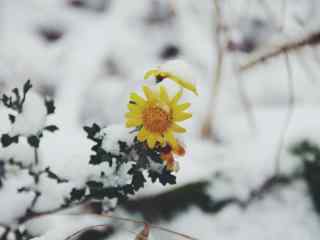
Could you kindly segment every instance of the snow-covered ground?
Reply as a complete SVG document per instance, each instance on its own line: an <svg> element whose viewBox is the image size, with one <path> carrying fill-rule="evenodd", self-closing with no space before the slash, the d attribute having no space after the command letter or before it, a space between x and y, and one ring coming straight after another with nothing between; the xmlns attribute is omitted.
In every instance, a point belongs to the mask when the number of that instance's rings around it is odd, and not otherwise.
<svg viewBox="0 0 320 240"><path fill-rule="evenodd" d="M187 154L179 159L180 169L177 175L177 185L172 187L148 184L136 197L143 197L165 192L195 181L211 180L215 174L222 173L226 181L212 181L207 193L218 199L233 197L244 201L249 198L252 190L258 187L275 172L276 161L280 159L280 172L289 175L301 167L301 163L287 151L293 143L307 138L320 145L320 91L318 47L308 48L289 55L292 71L294 108L288 125L286 119L290 110L290 86L284 55L242 73L237 71L239 65L250 59L251 54L226 50L223 65L221 85L213 107L209 102L216 62L214 0L82 0L1 0L0 7L0 92L8 91L30 79L39 95L53 97L56 102L56 113L46 119L47 124L56 124L60 128L58 133L45 135L38 156L56 172L79 183L81 176L89 174L86 166L90 153L90 145L81 127L94 121L103 126L113 123L123 124L129 93L146 81L143 77L145 71L162 63L170 58L180 58L190 63L198 87L199 97L191 97L193 118L186 123L188 131L184 138ZM227 240L232 239L296 239L315 240L320 233L320 217L315 213L306 185L302 180L276 190L244 209L236 205L229 205L216 214L206 213L193 206L170 221L162 221L158 224L201 239ZM315 0L300 1L296 0L273 1L243 0L221 1L222 41L226 44L240 45L246 43L253 43L257 52L289 39L296 39L320 26L319 1ZM11 191L31 180L23 173L13 177L0 191L0 223L10 222L22 213L32 196L15 194ZM108 221L86 216L76 220L64 217L29 225L29 230L37 235L48 231L49 237L42 240L60 239L84 226ZM27 164L33 160L33 150L23 143L18 147L0 148L0 159L14 158ZM49 197L39 202L38 209L46 209L61 204L62 198L57 193L69 191L71 187L66 184L58 189L48 182L42 188ZM210 139L202 139L200 134L208 109L215 107L212 122L215 136ZM0 133L11 131L6 109L0 106ZM37 104L30 106L30 115L20 121L20 125L44 109ZM133 239L134 235L125 229L117 233L110 239ZM154 230L153 239L176 239L176 238ZM59 225L61 221L72 222L69 229ZM287 127L283 147L279 150L283 137L283 129ZM39 117L37 125L44 125L44 120ZM130 212L120 212L130 217ZM40 97L34 93L33 97Z"/></svg>

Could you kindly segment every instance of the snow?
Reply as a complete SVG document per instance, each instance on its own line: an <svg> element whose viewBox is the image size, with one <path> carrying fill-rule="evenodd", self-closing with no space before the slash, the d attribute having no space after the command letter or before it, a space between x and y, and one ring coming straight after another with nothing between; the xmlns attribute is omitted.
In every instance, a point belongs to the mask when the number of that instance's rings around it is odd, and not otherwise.
<svg viewBox="0 0 320 240"><path fill-rule="evenodd" d="M33 240L64 240L67 236L71 235L80 230L86 227L101 224L105 224L111 221L107 218L103 219L98 217L84 214L81 217L77 216L59 214L55 216L45 217L30 221L26 225L30 232L36 236L41 234L41 236L37 238L33 238Z"/></svg>
<svg viewBox="0 0 320 240"><path fill-rule="evenodd" d="M21 163L25 166L27 166L33 163L34 161L34 151L27 142L26 139L21 139L20 138L18 146L17 144L13 144L6 148L4 148L0 147L1 150L0 155L0 159L2 159L6 161L10 159L14 159L16 161Z"/></svg>
<svg viewBox="0 0 320 240"><path fill-rule="evenodd" d="M18 218L24 214L29 204L33 198L34 194L32 193L18 193L16 190L24 186L32 183L32 178L28 175L26 171L15 174L8 178L5 183L1 191L1 195L0 202L1 206L6 206L0 208L0 223L11 225L9 224L13 223L17 223ZM4 196L11 196L9 197L2 197Z"/></svg>
<svg viewBox="0 0 320 240"><path fill-rule="evenodd" d="M159 70L162 71L167 72L175 76L178 76L188 82L193 83L191 84L196 84L196 75L195 77L192 71L192 66L181 59L173 59L175 60L171 60L167 61L161 65L159 66Z"/></svg>
<svg viewBox="0 0 320 240"><path fill-rule="evenodd" d="M174 221L168 224L168 227L201 239L222 239L227 240L232 239L236 240L245 239L288 239L313 239L318 234L319 222L309 198L306 196L306 189L303 183L299 182L286 189L279 190L272 195L256 201L245 210L235 205L229 205L226 209L215 215L207 215L197 208L192 208L182 214ZM196 227L190 227L190 222L196 223ZM157 234L161 238L161 232Z"/></svg>
<svg viewBox="0 0 320 240"><path fill-rule="evenodd" d="M24 136L37 135L44 127L46 122L46 118L47 112L44 99L40 95L36 93L30 92L27 97L24 103L22 113L16 116L16 120L13 125L10 133L12 136L19 135Z"/></svg>
<svg viewBox="0 0 320 240"><path fill-rule="evenodd" d="M52 209L56 209L63 205L65 203L65 199L69 197L71 192L74 185L70 183L61 183L57 184L57 180L51 179L44 175L42 175L39 180L39 184L36 185L36 190L37 190L42 193L41 194L35 205L34 210L37 212L43 212L48 211Z"/></svg>
<svg viewBox="0 0 320 240"><path fill-rule="evenodd" d="M130 146L134 143L133 142L135 135L131 133L130 134L130 129L126 128L123 124L119 124L115 125L111 125L104 129L103 128L100 134L103 136L102 147L106 152L109 152L116 155L121 155L119 142L121 142L125 143L129 146Z"/></svg>
<svg viewBox="0 0 320 240"><path fill-rule="evenodd" d="M198 97L185 91L184 101L191 102L193 117L184 125L188 130L182 139L186 146L186 156L178 158L180 170L177 174L177 185L164 187L159 184L148 184L136 197L159 194L196 181L209 181L208 194L216 199L234 197L246 201L252 190L258 187L275 172L276 161L280 155L280 172L289 175L301 167L301 162L289 153L291 145L305 139L320 144L319 129L319 76L317 55L320 48L314 47L289 55L293 71L294 99L294 108L285 136L282 149L279 149L289 108L288 77L283 56L269 61L244 73L237 72L238 66L250 59L253 55L236 52L225 52L221 85L214 103L215 109L212 120L216 142L211 139L204 140L199 137L202 124L208 110L214 106L208 106L216 62L216 51L212 0L193 1L189 0L164 1L154 0L141 0L137 2L122 0L113 1L87 0L82 8L73 8L67 0L2 0L0 7L0 93L7 92L14 87L21 86L29 77L35 87L28 93L22 114L17 115L16 123L11 127L7 114L12 112L0 106L0 133L20 134L24 136L36 134L49 124L56 124L60 130L54 133L45 132L40 144L39 155L41 167L48 167L59 176L69 179L68 183L55 184L55 180L43 177L37 187L43 193L35 207L38 212L58 207L73 187L83 186L86 181L99 178L102 171L107 175L104 180L105 186L119 186L131 181L127 173L129 165L124 166L117 173L105 163L98 166L88 165L92 144L81 127L95 122L104 127L103 148L115 154L119 153L119 140L131 143L133 134L129 134L123 123L130 91L138 89L140 93L142 84L152 85L154 79L143 80L144 73L152 67L171 72L197 84ZM313 240L319 237L319 223L304 182L299 182L267 195L244 210L236 205L230 205L215 215L204 213L196 208L192 208L177 216L170 222L164 221L160 224L202 239L300 239ZM319 27L319 1L313 0L304 1L287 0L285 14L280 1L239 1L220 1L222 14L222 39L240 45L249 40L256 42L258 54L279 43L292 38L297 39ZM31 184L32 180L26 172L19 173L16 167L8 167L9 173L0 194L0 223L12 224L24 213L33 197L32 193L17 194L16 188ZM80 228L105 221L87 216L71 216L61 214L35 220L26 226L39 240L62 239ZM0 161L7 161L12 158L26 166L34 162L34 151L22 137L18 143L6 148L0 147ZM56 100L56 114L47 117L44 101L47 94ZM167 62L160 55L168 45L178 46L179 54ZM42 31L59 31L62 35L56 40L47 41ZM124 230L115 234L112 239L133 239L134 235ZM172 96L179 88L171 81L162 81ZM175 237L155 231L155 239ZM262 25L256 25L257 20L262 21ZM214 178L219 172L221 177Z"/></svg>

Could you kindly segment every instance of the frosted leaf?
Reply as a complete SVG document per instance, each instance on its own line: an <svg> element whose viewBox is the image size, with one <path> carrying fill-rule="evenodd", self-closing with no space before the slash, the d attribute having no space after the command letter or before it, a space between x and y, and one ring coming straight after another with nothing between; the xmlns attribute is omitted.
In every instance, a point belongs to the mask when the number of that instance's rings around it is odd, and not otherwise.
<svg viewBox="0 0 320 240"><path fill-rule="evenodd" d="M46 121L46 117L47 111L45 106L44 101L37 93L33 92L29 92L24 103L22 113L16 116L16 120L12 127L11 134L12 136L17 135L27 136L34 135L41 131L45 125Z"/></svg>
<svg viewBox="0 0 320 240"><path fill-rule="evenodd" d="M34 154L33 150L29 145L25 139L21 139L18 144L12 144L9 146L5 148L1 149L1 146L0 149L0 159L6 161L10 161L8 160L13 159L17 162L21 163L25 166L27 166L33 163L34 161Z"/></svg>
<svg viewBox="0 0 320 240"><path fill-rule="evenodd" d="M116 187L123 186L131 182L132 180L132 175L128 174L129 171L132 167L132 163L125 163L120 166L119 169L115 169L117 168L116 163L116 159L114 159L111 168L108 163L105 162L99 165L96 170L95 174L93 174L89 177L89 181L91 180L101 182L101 180L105 188L106 187ZM100 173L104 173L102 178Z"/></svg>
<svg viewBox="0 0 320 240"><path fill-rule="evenodd" d="M130 163L125 163L127 164L122 164L118 171L116 172L114 172L108 176L104 182L104 185L107 186L117 187L126 185L132 181L132 175L129 175L128 173L132 166L132 164ZM116 164L113 164L113 165L115 169Z"/></svg>
<svg viewBox="0 0 320 240"><path fill-rule="evenodd" d="M113 154L118 155L120 154L120 150L119 141L121 142L125 142L129 146L133 143L134 135L129 132L130 130L125 127L125 126L118 124L113 124L115 125L111 125L106 128L102 130L102 134L103 138L102 147L105 151Z"/></svg>
<svg viewBox="0 0 320 240"><path fill-rule="evenodd" d="M62 205L63 205L66 198L69 197L71 191L74 186L70 183L57 183L57 181L48 177L44 175L42 175L38 184L36 188L41 194L35 206L34 210L37 211L47 211L51 209L57 208Z"/></svg>
<svg viewBox="0 0 320 240"><path fill-rule="evenodd" d="M31 202L34 196L34 194L30 192L26 193L18 193L17 189L27 185L32 185L32 179L27 171L23 171L18 174L7 178L0 192L0 205L2 206L0 209L0 222L6 224L10 224L16 221L17 218L23 215Z"/></svg>

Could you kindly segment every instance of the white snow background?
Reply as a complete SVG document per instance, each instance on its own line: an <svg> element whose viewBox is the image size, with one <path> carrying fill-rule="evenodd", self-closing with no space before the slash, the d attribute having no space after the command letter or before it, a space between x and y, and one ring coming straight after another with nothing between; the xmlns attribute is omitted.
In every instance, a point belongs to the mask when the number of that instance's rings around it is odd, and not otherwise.
<svg viewBox="0 0 320 240"><path fill-rule="evenodd" d="M236 52L226 52L220 90L214 106L208 106L216 60L214 0L83 0L84 7L73 7L70 0L0 0L0 92L8 91L30 79L35 87L30 99L29 109L12 130L23 134L36 131L46 123L55 123L60 129L56 134L47 134L41 143L40 158L56 172L73 180L75 185L95 173L96 169L87 167L90 151L90 145L81 126L95 122L107 126L114 123L123 124L129 92L142 85L145 71L164 62L163 51L169 46L176 46L179 50L178 57L190 63L198 87L199 97L192 97L192 109L194 117L186 124L188 132L183 138L187 152L186 156L179 159L180 171L177 176L178 186L195 181L209 178L218 172L223 172L231 181L210 186L209 193L219 198L235 196L240 199L247 199L251 190L262 184L264 180L273 174L282 131L285 126L289 103L288 79L284 56L277 57L242 74L236 71L238 65L248 59L249 54ZM215 215L205 213L196 208L189 209L168 222L163 221L159 224L202 240L240 240L245 239L274 240L291 239L316 240L320 233L320 217L316 214L304 182L298 182L267 196L244 209L231 204ZM252 38L257 45L257 51L287 40L298 38L319 27L319 0L260 1L256 0L220 0L225 40L237 44ZM294 90L294 108L281 154L281 173L291 173L302 164L288 152L288 146L295 142L306 138L320 144L320 78L318 62L315 58L320 49L314 47L289 55L292 66ZM43 235L38 240L60 240L82 227L111 221L107 219L88 216L69 216L61 214L34 221L25 227L34 235ZM11 192L31 180L26 173L21 173L11 178L0 192L0 223L9 223L23 212L32 196ZM46 192L47 198L40 200L36 207L39 210L46 210L60 205L72 187L67 184L57 186L48 180L38 187ZM27 164L33 159L33 151L24 143L4 149L0 147L0 158L12 157ZM215 139L203 139L199 136L208 108L216 107L212 121L215 132ZM48 95L55 99L57 110L55 115L43 120L44 109L38 98ZM137 195L147 196L167 191L173 188L150 184ZM0 132L11 131L5 108L0 107ZM134 239L134 235L125 229L109 239ZM243 98L243 91L249 103L252 116L249 120ZM153 239L164 239L160 232L152 232ZM255 19L264 22L258 28L251 25ZM48 33L60 35L56 39L48 40ZM125 212L119 212L132 218L141 217ZM285 1L285 11L281 8Z"/></svg>

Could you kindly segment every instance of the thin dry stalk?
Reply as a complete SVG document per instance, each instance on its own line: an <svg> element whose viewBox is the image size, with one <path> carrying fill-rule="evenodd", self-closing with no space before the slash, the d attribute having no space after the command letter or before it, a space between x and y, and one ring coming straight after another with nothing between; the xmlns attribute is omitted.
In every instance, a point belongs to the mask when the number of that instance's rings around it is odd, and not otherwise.
<svg viewBox="0 0 320 240"><path fill-rule="evenodd" d="M172 16L176 16L176 0L169 0L169 5L170 11Z"/></svg>
<svg viewBox="0 0 320 240"><path fill-rule="evenodd" d="M150 224L146 222L122 217L111 216L108 214L99 215L99 216L113 218L111 219L116 220L128 222L137 224L141 224L150 228L156 229L161 231L165 232L181 237L188 240L199 240L199 239L192 237L188 235L171 230L167 228L156 225ZM80 234L92 229L103 228L110 226L107 224L97 224L99 225L90 226L82 229L65 238L65 240L71 240L78 236Z"/></svg>
<svg viewBox="0 0 320 240"><path fill-rule="evenodd" d="M144 229L138 233L135 239L136 240L148 240L149 238L150 226L147 224L145 224L144 227Z"/></svg>
<svg viewBox="0 0 320 240"><path fill-rule="evenodd" d="M212 118L214 117L215 105L217 96L218 96L221 83L221 77L224 55L224 49L222 45L220 40L221 26L222 25L221 18L221 10L219 5L218 0L213 0L214 7L215 11L216 20L215 29L215 41L217 48L217 64L214 66L215 72L213 79L212 90L208 104L208 111L204 122L202 126L201 135L204 138L208 138L212 136L213 136L213 131L214 127L212 124Z"/></svg>
<svg viewBox="0 0 320 240"><path fill-rule="evenodd" d="M247 94L245 87L244 79L241 78L243 77L239 74L235 74L238 90L240 98L240 100L244 108L245 113L249 124L253 131L256 130L256 123L253 109L253 105L250 100L248 95ZM234 68L235 70L235 65ZM236 70L235 71L236 73Z"/></svg>
<svg viewBox="0 0 320 240"><path fill-rule="evenodd" d="M294 97L294 84L293 77L292 68L288 53L287 53L283 56L285 56L285 61L288 77L288 93L289 91L288 100L288 112L287 112L285 121L280 136L280 142L278 146L278 149L276 157L275 166L275 174L276 176L280 174L281 155L285 142L286 135L289 127L290 121L292 117L294 109L294 102L295 104Z"/></svg>
<svg viewBox="0 0 320 240"><path fill-rule="evenodd" d="M259 64L263 63L268 60L283 54L289 53L293 51L296 51L304 47L309 46L314 46L320 43L320 31L309 34L301 39L300 39L287 42L271 50L266 53L253 58L253 59L244 64L240 66L240 71L245 71Z"/></svg>

